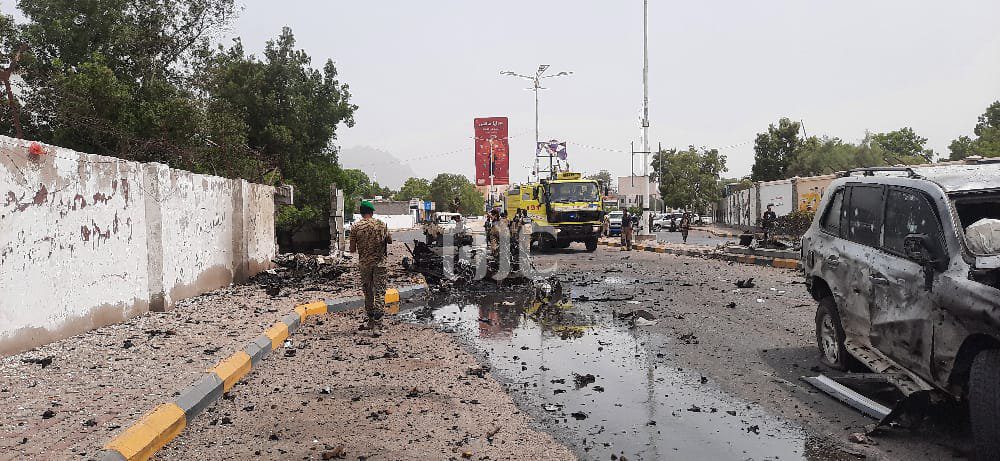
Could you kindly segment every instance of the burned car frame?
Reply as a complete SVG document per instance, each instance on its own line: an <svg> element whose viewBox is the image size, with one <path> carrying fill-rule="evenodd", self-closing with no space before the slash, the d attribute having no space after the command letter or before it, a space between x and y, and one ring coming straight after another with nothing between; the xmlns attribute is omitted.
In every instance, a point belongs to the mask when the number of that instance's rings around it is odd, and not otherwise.
<svg viewBox="0 0 1000 461"><path fill-rule="evenodd" d="M821 360L829 366L844 370L858 363L884 376L905 395L927 392L939 393L969 404L977 457L1000 460L1000 315L1000 255L979 253L970 246L966 233L972 224L1000 230L1000 163L972 162L913 168L874 168L853 170L829 185L810 228L802 238L801 260L810 294L817 300L816 331ZM983 237L993 248L1000 231Z"/></svg>

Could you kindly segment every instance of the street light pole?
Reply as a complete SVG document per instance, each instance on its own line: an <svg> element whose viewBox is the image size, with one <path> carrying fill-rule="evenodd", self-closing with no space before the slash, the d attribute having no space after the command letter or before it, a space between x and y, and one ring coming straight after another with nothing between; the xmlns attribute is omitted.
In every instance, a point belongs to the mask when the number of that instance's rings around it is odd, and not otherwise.
<svg viewBox="0 0 1000 461"><path fill-rule="evenodd" d="M534 91L535 99L535 164L534 173L537 177L539 169L538 158L539 132L539 96L538 91L545 88L540 85L542 79L571 75L572 72L565 71L554 74L545 75L545 71L551 66L542 64L538 67L536 74L532 76L519 74L509 71L501 71L499 75L507 75L525 79L532 82L532 88L528 89ZM549 155L549 173L552 177L554 172L553 157L551 152Z"/></svg>
<svg viewBox="0 0 1000 461"><path fill-rule="evenodd" d="M650 209L650 181L648 169L649 169L649 148L648 129L649 125L648 112L648 59L647 26L648 0L643 0L643 115L642 126L643 148L643 168L645 179L643 186L644 190L644 199L642 213L643 222L646 226L642 234L647 236L651 233L649 217Z"/></svg>

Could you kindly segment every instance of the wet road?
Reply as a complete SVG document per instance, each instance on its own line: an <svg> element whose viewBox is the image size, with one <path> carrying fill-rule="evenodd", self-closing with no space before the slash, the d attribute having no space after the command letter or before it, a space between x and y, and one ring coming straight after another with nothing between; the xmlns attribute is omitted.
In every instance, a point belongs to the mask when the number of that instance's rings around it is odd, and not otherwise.
<svg viewBox="0 0 1000 461"><path fill-rule="evenodd" d="M443 325L466 340L491 366L525 410L588 459L609 459L611 455L634 459L805 459L807 436L800 426L769 415L759 406L733 398L720 391L699 373L668 365L663 353L648 351L644 344L650 333L601 312L600 303L579 301L598 290L574 289L577 301L567 299L550 303L533 303L531 298L521 295L495 296L450 303L434 309L425 321Z"/></svg>
<svg viewBox="0 0 1000 461"><path fill-rule="evenodd" d="M968 439L963 423L952 414L934 415L916 432L896 428L874 435L870 444L850 443L849 436L874 422L803 383L799 377L832 372L819 366L814 340L815 304L805 291L800 275L794 271L643 252L623 253L602 248L592 255L577 249L535 257L539 265L557 264L569 301L541 308L523 294L440 302L421 312L421 321L437 324L452 332L493 369L520 407L583 459L608 459L613 455L634 459L941 459L961 458ZM657 323L638 327L615 317L641 309ZM749 277L755 277L756 288L738 290L734 283ZM574 384L575 376L586 377Z"/></svg>

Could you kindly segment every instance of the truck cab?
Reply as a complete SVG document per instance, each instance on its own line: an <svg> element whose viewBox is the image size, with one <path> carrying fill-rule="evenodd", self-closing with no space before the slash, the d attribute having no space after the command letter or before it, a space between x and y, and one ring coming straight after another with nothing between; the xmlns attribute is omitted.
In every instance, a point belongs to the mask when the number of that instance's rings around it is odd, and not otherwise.
<svg viewBox="0 0 1000 461"><path fill-rule="evenodd" d="M531 183L511 188L506 197L506 211L511 219L519 213L525 214L532 219L532 243L544 250L559 248L567 248L572 242L583 242L588 252L596 250L604 213L600 187L596 181L582 178L580 173L560 172L555 179L542 180L537 183Z"/></svg>

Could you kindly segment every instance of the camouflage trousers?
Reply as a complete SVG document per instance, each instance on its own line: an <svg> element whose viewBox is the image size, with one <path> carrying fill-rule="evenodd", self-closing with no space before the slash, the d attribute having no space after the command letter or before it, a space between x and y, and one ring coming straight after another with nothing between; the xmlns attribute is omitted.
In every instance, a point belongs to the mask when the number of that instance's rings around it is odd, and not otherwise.
<svg viewBox="0 0 1000 461"><path fill-rule="evenodd" d="M387 276L386 268L378 266L359 266L360 273L365 302L365 309L369 319L374 320L381 319L384 314L385 308L385 295L387 283L386 280Z"/></svg>

